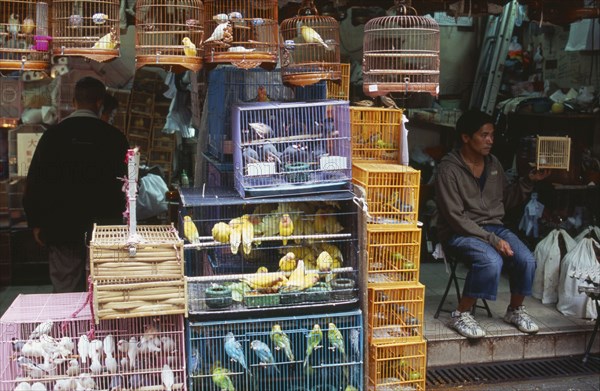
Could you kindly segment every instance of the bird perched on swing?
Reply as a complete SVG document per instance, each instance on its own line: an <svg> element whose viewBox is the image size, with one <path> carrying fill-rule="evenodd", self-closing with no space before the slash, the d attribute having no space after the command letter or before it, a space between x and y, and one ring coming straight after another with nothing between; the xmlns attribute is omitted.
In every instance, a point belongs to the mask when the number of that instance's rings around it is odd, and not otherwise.
<svg viewBox="0 0 600 391"><path fill-rule="evenodd" d="M196 57L197 53L196 45L191 41L189 37L184 37L182 40L184 54L189 57Z"/></svg>

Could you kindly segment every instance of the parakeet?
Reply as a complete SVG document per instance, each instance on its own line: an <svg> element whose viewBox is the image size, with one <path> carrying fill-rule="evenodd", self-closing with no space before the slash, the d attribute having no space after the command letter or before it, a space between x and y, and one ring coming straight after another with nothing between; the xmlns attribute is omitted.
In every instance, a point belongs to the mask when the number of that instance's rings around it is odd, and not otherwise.
<svg viewBox="0 0 600 391"><path fill-rule="evenodd" d="M184 216L183 219L183 229L185 238L191 243L197 243L199 240L199 234L196 226L190 216Z"/></svg>
<svg viewBox="0 0 600 391"><path fill-rule="evenodd" d="M197 53L196 45L191 41L189 37L185 37L182 39L184 54L189 57L196 57Z"/></svg>
<svg viewBox="0 0 600 391"><path fill-rule="evenodd" d="M200 356L199 358L200 353L199 353L197 348L193 348L191 352L189 363L189 369L191 374L194 375L198 373L200 369Z"/></svg>
<svg viewBox="0 0 600 391"><path fill-rule="evenodd" d="M174 384L174 373L173 371L168 364L164 364L164 365L161 372L161 379L166 391L172 391L172 388Z"/></svg>
<svg viewBox="0 0 600 391"><path fill-rule="evenodd" d="M296 257L294 253L292 252L287 252L279 261L279 267L281 271L287 272L292 271L295 269L296 265Z"/></svg>
<svg viewBox="0 0 600 391"><path fill-rule="evenodd" d="M230 241L230 248L233 255L237 254L242 241L242 223L240 218L235 218L229 221L229 225L231 229L230 234L229 243Z"/></svg>
<svg viewBox="0 0 600 391"><path fill-rule="evenodd" d="M328 325L328 339L330 346L331 350L338 350L342 355L344 361L347 361L346 356L346 352L345 348L344 339L340 331L335 324L330 322Z"/></svg>
<svg viewBox="0 0 600 391"><path fill-rule="evenodd" d="M231 22L230 24L228 21L217 25L214 30L210 37L203 42L205 43L214 42L227 44L231 43L233 39Z"/></svg>
<svg viewBox="0 0 600 391"><path fill-rule="evenodd" d="M304 285L305 277L305 266L303 260L299 260L297 263L296 269L291 273L287 282L283 290L284 291L288 291L301 290Z"/></svg>
<svg viewBox="0 0 600 391"><path fill-rule="evenodd" d="M258 122L254 123L250 123L248 124L250 128L251 129L262 139L269 135L272 131L272 127L267 124L266 124Z"/></svg>
<svg viewBox="0 0 600 391"><path fill-rule="evenodd" d="M318 347L322 340L322 331L319 325L315 324L310 332L308 336L307 348L304 363L304 367L307 367L309 358L313 351Z"/></svg>
<svg viewBox="0 0 600 391"><path fill-rule="evenodd" d="M28 339L34 339L38 338L42 335L47 335L49 334L51 330L53 325L53 321L49 320L48 320L44 322L43 322L36 326L36 327L30 334Z"/></svg>
<svg viewBox="0 0 600 391"><path fill-rule="evenodd" d="M235 337L232 332L228 332L225 337L225 341L224 345L226 353L230 357L232 361L236 361L243 367L246 372L250 373L245 359L245 355L241 343L235 339Z"/></svg>
<svg viewBox="0 0 600 391"><path fill-rule="evenodd" d="M316 262L318 270L321 272L330 272L332 268L334 261L331 255L326 251L322 251L317 258Z"/></svg>
<svg viewBox="0 0 600 391"><path fill-rule="evenodd" d="M282 348L288 360L292 362L295 360L291 347L290 340L287 334L283 332L279 324L275 324L272 328L270 335L272 341L275 346L276 351Z"/></svg>
<svg viewBox="0 0 600 391"><path fill-rule="evenodd" d="M7 24L6 29L10 36L16 37L20 30L19 15L17 14L11 13L8 19L8 23Z"/></svg>
<svg viewBox="0 0 600 391"><path fill-rule="evenodd" d="M222 243L229 243L230 234L231 230L230 226L226 223L222 222L217 222L213 227L211 232L214 239L219 242Z"/></svg>
<svg viewBox="0 0 600 391"><path fill-rule="evenodd" d="M251 343L251 347L255 353L258 357L261 364L275 364L275 361L271 351L267 344L259 340L253 340ZM280 373L279 369L274 365L269 365L273 368L279 373Z"/></svg>
<svg viewBox="0 0 600 391"><path fill-rule="evenodd" d="M96 49L100 49L109 50L114 49L117 45L117 41L116 34L112 31L101 37L95 44L94 44L92 48Z"/></svg>
<svg viewBox="0 0 600 391"><path fill-rule="evenodd" d="M280 219L279 226L279 235L284 237L282 241L283 245L287 245L288 240L285 237L290 236L293 234L294 230L294 225L292 220L289 215L290 214L283 214Z"/></svg>
<svg viewBox="0 0 600 391"><path fill-rule="evenodd" d="M357 360L359 359L361 350L360 347L360 332L358 329L354 328L350 330L350 344L352 353L353 353Z"/></svg>
<svg viewBox="0 0 600 391"><path fill-rule="evenodd" d="M229 370L215 365L212 370L212 380L217 387L222 391L235 391L233 383L229 377Z"/></svg>
<svg viewBox="0 0 600 391"><path fill-rule="evenodd" d="M393 99L387 96L380 96L380 99L383 105L387 108L392 108L399 109L399 107L398 107Z"/></svg>
<svg viewBox="0 0 600 391"><path fill-rule="evenodd" d="M310 43L315 43L321 45L327 50L330 51L335 49L326 44L318 33L313 29L312 28L302 24L301 29L301 34L305 42Z"/></svg>

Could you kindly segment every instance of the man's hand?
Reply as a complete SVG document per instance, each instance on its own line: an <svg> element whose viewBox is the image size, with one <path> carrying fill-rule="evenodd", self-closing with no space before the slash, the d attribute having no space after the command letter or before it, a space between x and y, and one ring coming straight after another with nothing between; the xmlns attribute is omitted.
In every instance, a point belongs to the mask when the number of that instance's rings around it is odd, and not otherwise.
<svg viewBox="0 0 600 391"><path fill-rule="evenodd" d="M39 244L40 246L45 247L45 243L42 241L40 236L41 230L39 227L35 227L37 228L33 228L33 235L35 242Z"/></svg>
<svg viewBox="0 0 600 391"><path fill-rule="evenodd" d="M540 170L534 169L529 172L528 176L531 181L540 181L548 177L551 173L550 169L546 169Z"/></svg>
<svg viewBox="0 0 600 391"><path fill-rule="evenodd" d="M504 240L501 239L498 243L496 247L496 249L500 254L501 255L505 257L509 257L514 255L514 253L509 243Z"/></svg>

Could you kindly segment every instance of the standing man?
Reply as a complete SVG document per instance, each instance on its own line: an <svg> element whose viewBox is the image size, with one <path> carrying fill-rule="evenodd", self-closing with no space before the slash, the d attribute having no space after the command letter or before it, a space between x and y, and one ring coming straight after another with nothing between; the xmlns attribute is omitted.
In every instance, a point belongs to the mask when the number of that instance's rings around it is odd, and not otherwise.
<svg viewBox="0 0 600 391"><path fill-rule="evenodd" d="M129 147L127 140L121 131L99 118L106 92L105 84L93 77L84 77L76 83L74 94L75 111L61 122L45 131L37 146L29 169L23 202L28 222L37 243L48 248L50 277L56 293L65 292L84 291L87 254L87 246L94 224L122 224L125 207L125 199L120 178L126 175L125 155Z"/></svg>
<svg viewBox="0 0 600 391"><path fill-rule="evenodd" d="M530 295L537 262L532 253L518 237L503 225L505 210L513 207L524 201L533 188L533 181L544 179L551 173L547 170L530 172L528 176L513 183L509 182L498 159L490 153L494 140L494 125L490 116L477 110L469 110L457 121L456 130L462 144L459 149L453 150L442 159L436 178L435 187L439 214L438 231L439 239L446 251L451 252L460 260L471 266L465 281L462 298L452 315L450 327L467 338L482 338L485 332L470 312L477 299L495 300L503 262L509 270L511 297L504 319L522 332L532 334L538 332L538 327L525 310L523 303L525 297Z"/></svg>

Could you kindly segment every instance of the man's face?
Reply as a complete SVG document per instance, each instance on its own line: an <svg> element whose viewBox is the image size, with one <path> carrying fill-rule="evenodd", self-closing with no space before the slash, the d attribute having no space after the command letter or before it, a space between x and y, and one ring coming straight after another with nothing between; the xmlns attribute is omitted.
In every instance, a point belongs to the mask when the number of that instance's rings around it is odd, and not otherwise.
<svg viewBox="0 0 600 391"><path fill-rule="evenodd" d="M494 126L490 123L485 124L477 131L471 136L463 134L462 136L464 145L468 148L473 152L480 155L485 156L489 155L493 144L494 138Z"/></svg>

